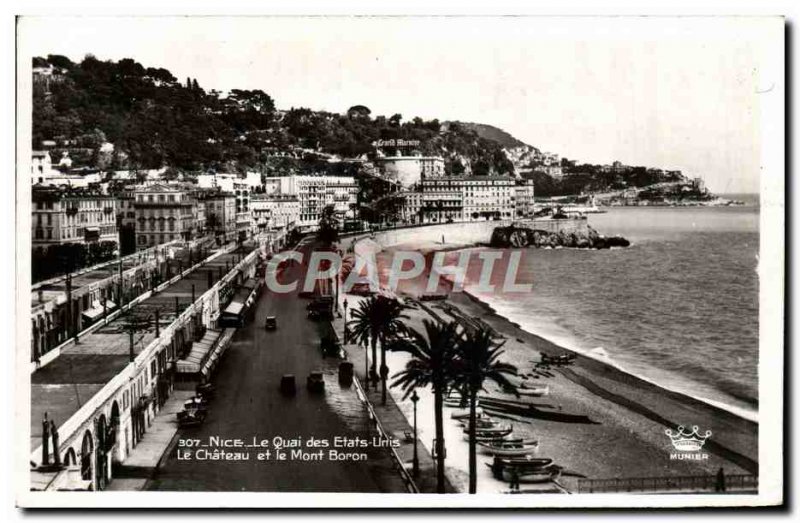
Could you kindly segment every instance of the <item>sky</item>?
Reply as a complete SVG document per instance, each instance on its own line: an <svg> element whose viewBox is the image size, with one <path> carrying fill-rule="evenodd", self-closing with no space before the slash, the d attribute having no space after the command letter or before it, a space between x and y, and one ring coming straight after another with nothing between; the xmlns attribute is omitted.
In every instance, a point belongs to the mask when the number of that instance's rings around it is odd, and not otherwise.
<svg viewBox="0 0 800 523"><path fill-rule="evenodd" d="M367 105L374 114L479 122L498 126L528 144L585 163L609 163L615 160L628 164L683 170L686 175L703 177L709 189L719 193L758 192L764 145L776 116L765 110L764 97L783 97L782 52L783 20L774 18L673 18L385 17L191 17L47 18L23 17L18 24L18 63L29 64L29 57L61 53L78 62L89 52L100 59L133 58L147 67L167 67L179 80L194 77L205 90L261 89L271 95L279 108L305 107L342 113L355 104Z"/></svg>

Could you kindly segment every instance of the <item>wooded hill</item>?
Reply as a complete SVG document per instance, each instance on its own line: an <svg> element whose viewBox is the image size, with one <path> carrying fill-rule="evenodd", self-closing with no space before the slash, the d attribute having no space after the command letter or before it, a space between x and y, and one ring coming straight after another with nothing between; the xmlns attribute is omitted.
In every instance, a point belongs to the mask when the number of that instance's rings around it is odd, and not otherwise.
<svg viewBox="0 0 800 523"><path fill-rule="evenodd" d="M444 129L438 120L403 119L402 115L373 116L367 107L357 104L342 114L299 108L277 111L274 99L264 90L235 89L228 93L205 89L193 78L180 81L164 68L145 66L131 59L104 62L90 55L77 64L63 56L34 57L33 122L33 148L39 149L48 141L57 154L60 149L68 149L76 167L107 169L147 169L168 166L182 171L197 172L208 170L234 171L257 170L267 174L298 170L316 170L327 165L319 155L336 155L342 158L371 157L377 152L372 143L378 140L419 140L418 153L444 156L448 172L458 174L468 170L475 174L506 174L514 171L499 142L481 136L474 130L455 123ZM50 69L51 75L37 74L37 69Z"/></svg>

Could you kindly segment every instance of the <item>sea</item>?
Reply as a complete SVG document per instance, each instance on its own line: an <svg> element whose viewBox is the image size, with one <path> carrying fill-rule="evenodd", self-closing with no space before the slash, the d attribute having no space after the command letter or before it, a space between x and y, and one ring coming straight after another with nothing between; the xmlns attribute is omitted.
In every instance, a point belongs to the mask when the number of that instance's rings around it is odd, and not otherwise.
<svg viewBox="0 0 800 523"><path fill-rule="evenodd" d="M524 329L560 345L605 360L625 370L664 387L713 403L755 420L758 411L759 303L758 291L759 211L757 195L729 195L725 197L746 201L748 205L727 207L611 207L606 214L589 215L589 224L605 236L620 234L632 242L631 247L607 250L529 249L519 268L518 281L532 282L534 292L514 295L476 294L478 298Z"/></svg>

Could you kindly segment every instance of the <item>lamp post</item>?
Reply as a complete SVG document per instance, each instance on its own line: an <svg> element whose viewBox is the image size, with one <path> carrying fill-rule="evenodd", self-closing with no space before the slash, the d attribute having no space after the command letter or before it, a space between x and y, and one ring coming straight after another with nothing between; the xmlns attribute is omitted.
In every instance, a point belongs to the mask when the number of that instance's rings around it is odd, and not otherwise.
<svg viewBox="0 0 800 523"><path fill-rule="evenodd" d="M347 344L347 313L348 303L346 297L343 302L344 313L344 317L343 336L344 344Z"/></svg>
<svg viewBox="0 0 800 523"><path fill-rule="evenodd" d="M414 444L412 466L412 472L414 477L417 477L419 472L418 445L417 422L417 402L419 401L419 397L414 388L412 395L410 399L413 404L414 437Z"/></svg>

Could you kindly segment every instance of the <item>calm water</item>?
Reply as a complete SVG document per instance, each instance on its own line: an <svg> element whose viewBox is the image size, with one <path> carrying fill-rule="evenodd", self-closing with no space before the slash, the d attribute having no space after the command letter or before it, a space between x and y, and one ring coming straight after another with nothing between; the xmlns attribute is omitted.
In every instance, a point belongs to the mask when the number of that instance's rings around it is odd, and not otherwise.
<svg viewBox="0 0 800 523"><path fill-rule="evenodd" d="M499 312L528 330L572 349L604 353L623 368L675 390L750 411L757 411L758 317L758 210L757 206L721 208L614 208L606 214L590 216L590 224L603 235L621 234L633 242L631 248L599 251L569 250L528 250L517 281L533 281L533 293L512 299L499 295L479 296Z"/></svg>

